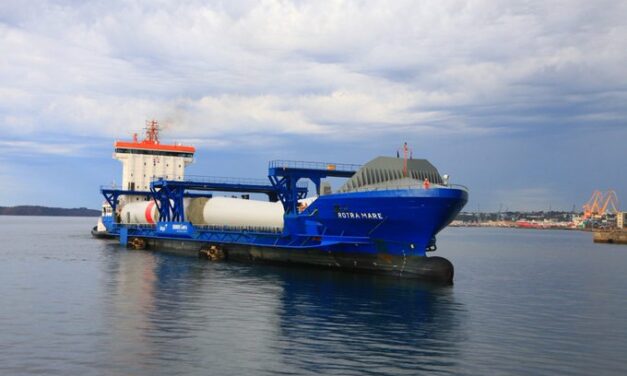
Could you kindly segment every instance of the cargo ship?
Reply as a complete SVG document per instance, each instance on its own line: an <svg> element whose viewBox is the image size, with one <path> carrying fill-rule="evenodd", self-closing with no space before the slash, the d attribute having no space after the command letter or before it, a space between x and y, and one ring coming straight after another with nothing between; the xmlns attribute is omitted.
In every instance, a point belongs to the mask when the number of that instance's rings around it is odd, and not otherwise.
<svg viewBox="0 0 627 376"><path fill-rule="evenodd" d="M442 176L432 164L424 159L414 159L406 144L394 157L380 156L362 165L279 160L269 162L268 180L185 176L185 167L193 162L195 148L179 144L162 144L159 139L159 127L156 121L147 122L145 139L139 141L136 134L131 142L116 141L114 157L123 163L122 187L100 187L105 200L102 215L92 233L95 237L119 239L120 244L143 249L169 249L193 252L213 260L229 260L249 262L294 264L382 274L448 283L453 283L454 267L446 258L426 255L436 250L436 234L453 220L469 199L466 187L451 184L447 175ZM345 178L344 184L334 191L328 178ZM251 195L267 197L267 201L251 199ZM309 198L309 184L316 188L314 194ZM229 193L231 197L219 197L219 193Z"/></svg>

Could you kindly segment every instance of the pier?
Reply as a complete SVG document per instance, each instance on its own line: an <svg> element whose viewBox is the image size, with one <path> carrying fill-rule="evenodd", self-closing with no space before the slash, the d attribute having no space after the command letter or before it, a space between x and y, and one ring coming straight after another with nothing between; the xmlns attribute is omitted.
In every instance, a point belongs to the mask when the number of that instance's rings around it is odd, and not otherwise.
<svg viewBox="0 0 627 376"><path fill-rule="evenodd" d="M595 243L625 244L627 244L627 229L612 229L610 230L595 230L593 234L593 239Z"/></svg>

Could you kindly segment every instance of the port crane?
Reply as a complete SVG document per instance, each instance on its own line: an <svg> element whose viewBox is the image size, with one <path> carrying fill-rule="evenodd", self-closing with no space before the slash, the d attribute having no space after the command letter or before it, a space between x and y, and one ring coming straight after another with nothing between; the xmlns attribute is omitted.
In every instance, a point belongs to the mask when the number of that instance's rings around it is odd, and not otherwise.
<svg viewBox="0 0 627 376"><path fill-rule="evenodd" d="M600 190L595 190L590 198L583 206L584 218L588 219L596 216L600 216L608 214L608 209L611 209L611 213L615 214L619 211L618 208L619 201L617 196L614 190L610 190L603 194Z"/></svg>

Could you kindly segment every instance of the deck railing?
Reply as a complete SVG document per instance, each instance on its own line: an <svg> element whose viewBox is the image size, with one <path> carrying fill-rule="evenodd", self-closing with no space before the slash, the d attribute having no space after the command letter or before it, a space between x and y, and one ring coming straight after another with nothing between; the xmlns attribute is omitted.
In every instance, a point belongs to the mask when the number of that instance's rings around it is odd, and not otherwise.
<svg viewBox="0 0 627 376"><path fill-rule="evenodd" d="M211 176L186 175L184 179L175 181L190 181L202 183L217 184L245 185L272 186L271 182L267 179L249 178L219 177ZM120 190L124 189L120 185L116 184L111 184L107 185L101 185L99 190L107 189ZM297 185L298 188L308 188L308 183L305 181L300 181ZM166 180L170 180L168 179L158 178L153 181Z"/></svg>
<svg viewBox="0 0 627 376"><path fill-rule="evenodd" d="M272 186L271 182L267 179L249 178L220 177L206 176L190 175L186 175L184 180L205 183L221 184L244 185L253 185L268 186ZM308 184L307 181L300 181L296 184L298 188L308 188Z"/></svg>
<svg viewBox="0 0 627 376"><path fill-rule="evenodd" d="M361 165L355 164L336 163L326 162L313 162L305 161L283 160L274 160L269 163L269 168L287 168L302 169L325 170L348 172L356 171L362 167Z"/></svg>
<svg viewBox="0 0 627 376"><path fill-rule="evenodd" d="M203 183L225 184L240 185L271 185L269 179L247 178L223 177L213 176L187 175L186 175L184 181L191 181Z"/></svg>
<svg viewBox="0 0 627 376"><path fill-rule="evenodd" d="M455 184L442 185L440 184L431 183L429 188L425 188L421 182L417 183L412 182L410 183L382 184L381 183L354 188L343 191L337 191L336 193L360 192L373 191L379 191L409 189L460 189L469 192L469 190L466 186Z"/></svg>

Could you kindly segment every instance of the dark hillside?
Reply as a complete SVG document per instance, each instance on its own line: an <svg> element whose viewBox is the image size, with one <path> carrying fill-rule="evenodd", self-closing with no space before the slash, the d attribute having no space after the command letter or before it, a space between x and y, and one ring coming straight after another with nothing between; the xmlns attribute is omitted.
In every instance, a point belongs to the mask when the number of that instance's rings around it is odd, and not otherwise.
<svg viewBox="0 0 627 376"><path fill-rule="evenodd" d="M58 208L39 206L22 205L24 206L6 207L0 206L0 215L12 215L35 216L64 216L87 217L95 217L100 215L100 211L86 208Z"/></svg>

